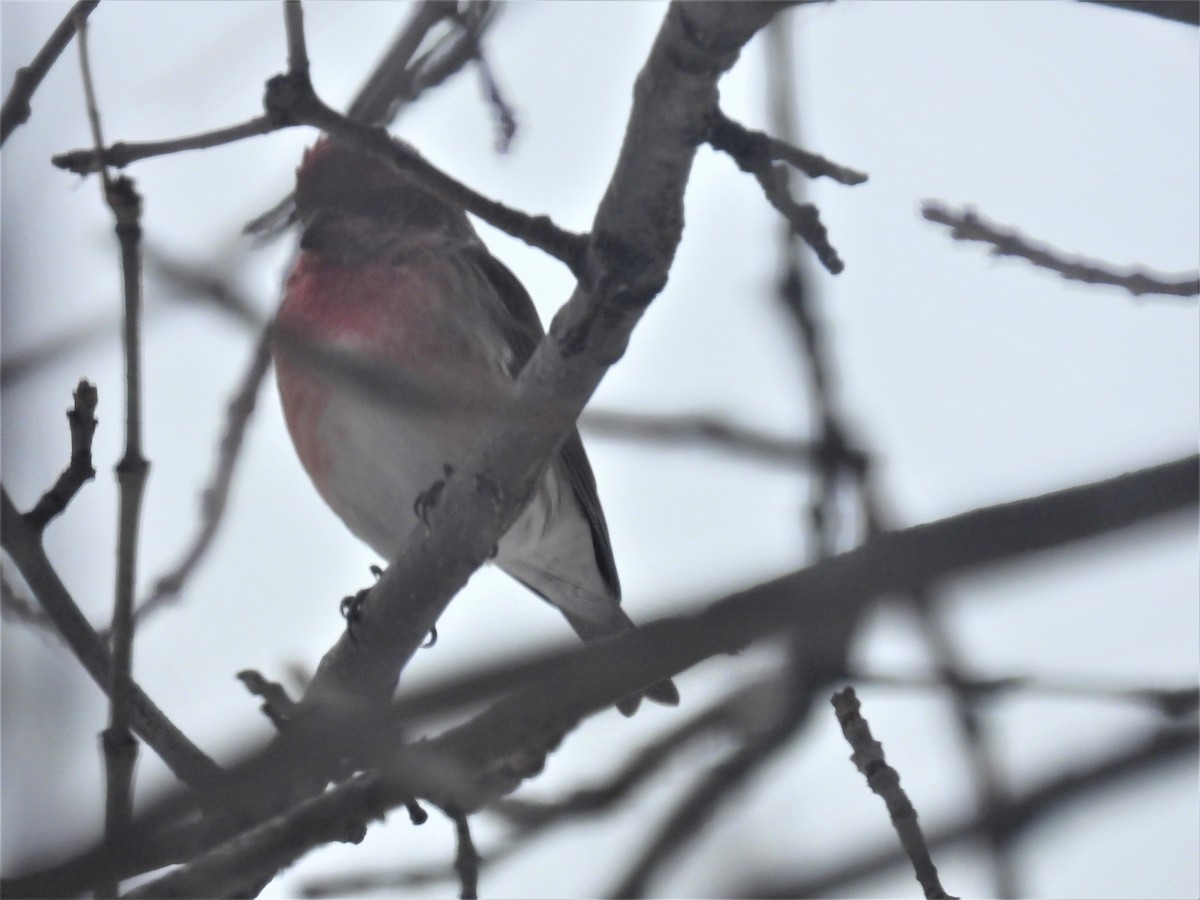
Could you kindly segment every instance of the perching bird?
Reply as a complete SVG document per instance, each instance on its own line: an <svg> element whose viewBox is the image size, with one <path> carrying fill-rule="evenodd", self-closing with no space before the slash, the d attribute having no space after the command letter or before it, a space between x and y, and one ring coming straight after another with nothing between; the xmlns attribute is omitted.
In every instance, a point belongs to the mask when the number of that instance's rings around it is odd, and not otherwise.
<svg viewBox="0 0 1200 900"><path fill-rule="evenodd" d="M486 249L462 210L446 203L376 158L324 137L307 151L297 172L296 209L304 233L276 320L280 329L403 374L449 398L502 396L544 334L531 298L516 277ZM388 402L355 387L352 380L329 378L285 346L276 348L277 377L284 414L298 455L322 497L353 533L388 560L416 525L421 494L439 481L477 436L481 419L468 408L433 410L414 403ZM500 540L492 562L557 608L584 641L619 633L635 627L620 606L620 584L592 470L577 430L573 429L553 458L524 511ZM648 698L672 706L680 700L673 682L664 680L644 691ZM634 694L617 703L626 716L636 710L641 696Z"/></svg>

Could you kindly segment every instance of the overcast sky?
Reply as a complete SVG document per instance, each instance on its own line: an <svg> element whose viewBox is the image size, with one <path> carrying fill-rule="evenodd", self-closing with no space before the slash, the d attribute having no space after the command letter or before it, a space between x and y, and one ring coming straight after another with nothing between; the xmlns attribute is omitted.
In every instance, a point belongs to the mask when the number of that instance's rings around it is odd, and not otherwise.
<svg viewBox="0 0 1200 900"><path fill-rule="evenodd" d="M966 206L1071 252L1174 274L1196 270L1200 240L1200 79L1195 28L1077 3L843 3L795 10L797 114L806 147L871 174L855 190L820 182L809 189L848 268L840 277L815 274L837 372L836 394L876 458L882 489L902 525L1112 475L1195 451L1200 427L1196 304L1079 285L951 240L917 213L925 198ZM120 286L109 218L96 185L52 169L48 155L89 144L73 47L35 95L32 119L4 145L2 167L3 352L8 359L84 325L103 337L3 391L3 482L20 508L32 504L67 460L63 412L81 375L100 388L97 477L47 533L47 549L79 603L102 624L111 601L122 392L116 322ZM232 674L248 666L280 678L292 664L311 668L339 633L338 599L368 582L373 557L323 506L291 452L271 380L264 388L222 537L178 605L149 622L136 645L137 679L188 735L219 759L269 736L269 727ZM614 164L634 80L666 8L656 3L513 4L487 39L488 56L520 123L511 153L498 157L477 77L468 71L405 114L394 129L441 167L492 197L585 231ZM774 295L778 224L755 184L727 159L702 148L687 195L687 229L669 282L593 399L602 409L714 413L783 437L812 434L793 335ZM956 640L979 674L1057 677L1122 686L1193 686L1200 668L1196 528L1189 516L948 585ZM638 621L686 611L729 590L795 569L805 560L805 479L701 449L656 448L586 436L630 613ZM161 139L243 121L259 112L263 81L286 66L281 12L276 3L104 3L92 17L91 48L107 140ZM6 872L33 850L84 838L100 823L99 694L59 647L6 622L3 634L3 855ZM152 462L143 526L143 587L177 559L196 526L197 497L211 467L225 405L248 360L253 334L232 319L180 303L147 278L146 451ZM854 772L832 716L816 716L801 739L716 822L656 891L677 896L729 894L748 870L784 861L822 871L840 850L889 831L882 809ZM146 161L129 169L145 199L146 246L227 274L265 317L275 305L291 245L254 248L238 230L285 194L310 132L299 129L214 150ZM1185 765L1049 820L1021 844L1024 891L1041 896L1194 896L1199 891L1196 766ZM690 756L647 795L605 822L572 827L483 876L485 895L597 895L695 769L720 757L715 744ZM1018 697L993 711L1001 758L1015 789L1155 722L1145 709L1109 702ZM936 693L865 688L866 711L926 823L945 821L971 794L944 697ZM570 637L562 619L501 573L482 570L442 618L438 648L420 653L408 683L426 683L467 663ZM306 3L313 81L327 102L343 108L406 13L399 3ZM653 708L628 721L609 711L573 734L529 789L541 797L592 784L679 713ZM416 830L400 812L359 846L315 852L263 895L292 896L306 876L364 866L450 859L453 827L438 817ZM856 659L884 672L917 672L926 658L909 617L884 605L863 634ZM64 14L65 3L0 3L3 90ZM483 225L486 241L525 282L546 322L572 289L565 268ZM755 127L766 127L764 42L756 38L721 87L726 113ZM678 680L692 710L770 655L752 652L737 660L713 660ZM947 889L967 897L990 891L982 853L938 859ZM861 887L866 892L915 895L909 873ZM148 752L139 770L147 790L168 781Z"/></svg>

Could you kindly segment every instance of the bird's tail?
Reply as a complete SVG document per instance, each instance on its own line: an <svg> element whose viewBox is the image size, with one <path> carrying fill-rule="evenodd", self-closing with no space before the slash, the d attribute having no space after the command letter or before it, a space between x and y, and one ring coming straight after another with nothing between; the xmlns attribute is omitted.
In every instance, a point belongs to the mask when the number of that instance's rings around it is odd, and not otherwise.
<svg viewBox="0 0 1200 900"><path fill-rule="evenodd" d="M586 606L592 615L586 617L568 606L567 602L557 602L550 596L565 587L562 581L531 566L503 561L500 567L562 613L575 632L586 642L603 638L633 630L636 626L620 606L618 600L609 597L599 598L590 595ZM673 681L666 679L625 697L617 702L617 707L624 716L632 716L638 708L643 696L661 705L676 706L680 703L680 695ZM579 588L572 593L583 594Z"/></svg>
<svg viewBox="0 0 1200 900"><path fill-rule="evenodd" d="M599 623L565 611L563 613L569 624L584 641L590 641L633 630L636 626L624 611L614 603L610 608L612 613L605 622ZM628 695L617 702L617 708L625 716L632 716L637 710L643 696L652 701L667 706L677 706L681 698L673 680L667 679L656 683L641 691Z"/></svg>

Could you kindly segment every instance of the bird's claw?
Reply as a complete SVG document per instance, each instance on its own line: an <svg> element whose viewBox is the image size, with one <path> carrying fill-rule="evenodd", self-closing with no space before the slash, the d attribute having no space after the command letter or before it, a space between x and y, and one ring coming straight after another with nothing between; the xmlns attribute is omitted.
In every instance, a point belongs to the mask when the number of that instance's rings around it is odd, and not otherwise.
<svg viewBox="0 0 1200 900"><path fill-rule="evenodd" d="M446 481L453 473L453 467L447 464L444 468L444 478L436 481L427 489L418 495L413 505L414 514L425 527L427 534L429 531L429 515L431 511L437 504L446 485Z"/></svg>

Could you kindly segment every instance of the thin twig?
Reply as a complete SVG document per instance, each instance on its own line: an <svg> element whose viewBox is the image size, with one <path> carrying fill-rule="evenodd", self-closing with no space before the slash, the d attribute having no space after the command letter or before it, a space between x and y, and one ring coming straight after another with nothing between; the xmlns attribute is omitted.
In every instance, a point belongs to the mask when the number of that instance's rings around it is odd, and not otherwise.
<svg viewBox="0 0 1200 900"><path fill-rule="evenodd" d="M0 541L42 608L50 616L57 630L89 675L106 694L110 689L111 658L108 649L81 611L46 557L39 535L30 528L16 508L6 490L0 487L0 506L2 513L0 524ZM220 768L188 739L137 686L133 685L132 709L133 727L181 781L195 788L200 788L214 780L220 773Z"/></svg>
<svg viewBox="0 0 1200 900"><path fill-rule="evenodd" d="M107 795L104 833L109 841L116 842L128 832L132 818L133 776L138 747L132 733L133 703L132 660L134 626L133 611L140 515L148 467L142 452L140 328L141 308L140 226L141 200L131 180L123 177L113 182L106 168L100 168L100 176L104 197L114 216L116 234L119 241L124 294L123 345L125 365L125 450L116 468L119 492L117 564L112 631L112 660L109 686L110 716L103 737ZM81 70L88 117L97 154L104 147L99 110L89 60L86 19L81 15L76 24ZM100 893L116 895L120 885L115 882L100 885Z"/></svg>
<svg viewBox="0 0 1200 900"><path fill-rule="evenodd" d="M485 6L481 14L477 7L469 6L465 11L457 13L454 18L460 26L465 47L471 54L481 81L484 95L493 114L496 126L495 148L497 153L507 153L517 129L515 112L503 96L491 67L484 52L479 32L474 23L489 13Z"/></svg>
<svg viewBox="0 0 1200 900"><path fill-rule="evenodd" d="M793 195L789 166L794 166L812 177L824 175L847 185L860 184L868 179L865 174L830 162L824 158L799 149L791 144L748 129L731 120L720 109L714 109L706 140L713 148L730 156L741 170L753 175L761 186L767 199L787 220L793 232L811 247L824 267L832 274L839 274L845 267L833 246L814 204L798 202Z"/></svg>
<svg viewBox="0 0 1200 900"><path fill-rule="evenodd" d="M386 123L399 108L411 87L412 73L409 64L431 30L453 12L453 6L438 0L422 0L414 6L411 14L391 45L362 86L348 108L348 117L374 124Z"/></svg>
<svg viewBox="0 0 1200 900"><path fill-rule="evenodd" d="M33 95L44 78L75 34L78 26L88 17L98 4L100 0L82 0L74 4L29 65L18 69L9 93L0 109L0 146L4 143L13 131L28 120L32 112L30 103Z"/></svg>
<svg viewBox="0 0 1200 900"><path fill-rule="evenodd" d="M454 867L460 881L460 897L464 900L476 900L478 893L480 858L471 835L467 814L456 812L451 814L455 824L457 845Z"/></svg>
<svg viewBox="0 0 1200 900"><path fill-rule="evenodd" d="M1163 728L1151 734L1139 734L1108 756L1082 765L1073 762L1042 778L1025 791L1012 797L1004 808L965 815L931 830L926 842L933 851L948 849L965 841L974 841L996 827L996 823L1016 834L1027 832L1047 816L1060 812L1069 804L1166 766L1185 762L1193 768L1199 741L1196 727L1184 728ZM884 874L907 861L907 854L891 839L836 868L821 872L777 872L748 884L729 886L719 892L727 896L769 898L855 896L855 883Z"/></svg>
<svg viewBox="0 0 1200 900"><path fill-rule="evenodd" d="M461 208L513 236L559 259L578 276L582 273L586 237L558 228L547 216L532 216L483 196L434 167L409 146L390 137L385 130L352 120L329 107L316 95L309 80L289 74L274 77L268 82L265 101L268 113L284 124L313 126L386 162L403 175L412 178L447 202Z"/></svg>
<svg viewBox="0 0 1200 900"><path fill-rule="evenodd" d="M40 533L52 519L63 512L83 485L94 478L96 473L92 460L92 442L97 422L95 415L99 395L94 385L81 379L73 395L74 405L67 413L71 440L71 451L69 463L55 483L39 500L35 507L25 514L26 523Z"/></svg>
<svg viewBox="0 0 1200 900"><path fill-rule="evenodd" d="M784 162L813 179L825 177L847 186L853 186L867 182L869 177L866 173L836 163L822 156L796 147L785 138L781 139L748 128L727 117L719 108L714 112L712 127L707 139L712 147L731 156L744 171L751 171L774 162ZM776 22L787 23L789 19L777 19Z"/></svg>
<svg viewBox="0 0 1200 900"><path fill-rule="evenodd" d="M1000 763L992 749L987 720L977 705L978 696L959 686L965 667L951 634L946 626L942 607L933 604L926 591L913 591L912 605L920 623L923 638L944 678L944 682L950 689L950 698L956 726L965 754L976 796L976 806L982 812L1003 807L1008 802L1008 788L1002 774ZM1013 898L1025 895L1019 885L1011 833L1001 829L992 829L987 836L992 858L994 897Z"/></svg>
<svg viewBox="0 0 1200 900"><path fill-rule="evenodd" d="M610 895L625 898L645 896L651 882L664 866L715 814L721 803L725 801L792 739L807 718L812 706L812 686L799 682L792 685L791 695L770 726L763 732L750 738L725 760L712 768L676 807Z"/></svg>
<svg viewBox="0 0 1200 900"><path fill-rule="evenodd" d="M851 686L833 695L831 700L844 735L854 751L851 759L866 779L872 791L882 798L887 806L891 821L913 865L917 879L921 884L926 898L952 898L942 886L917 819L916 811L900 783L899 773L888 764L881 744L873 738L868 724L861 714L860 702Z"/></svg>
<svg viewBox="0 0 1200 900"><path fill-rule="evenodd" d="M816 283L808 271L807 259L793 230L783 228L780 240L781 278L778 284L778 297L792 322L799 346L801 365L806 377L806 387L819 452L809 511L812 536L810 559L818 560L831 555L839 548L842 510L841 495L847 488L862 492L867 477L867 456L850 448L848 418L838 404L835 389L835 373ZM790 16L777 17L766 30L769 81L767 87L771 127L789 147L799 142L799 132ZM806 186L788 168L778 167L778 176L788 197L803 198ZM769 164L765 135L755 151L761 164ZM860 528L853 536L854 544L864 536ZM739 127L720 116L727 127ZM752 169L757 163L747 160Z"/></svg>
<svg viewBox="0 0 1200 900"><path fill-rule="evenodd" d="M756 709L764 708L778 688L774 681L760 681L737 690L673 727L641 749L601 786L579 790L558 802L538 803L518 799L501 799L487 808L518 828L520 837L525 838L564 819L594 814L612 808L664 767L670 758L697 740L719 732L730 732L747 727L754 721Z"/></svg>
<svg viewBox="0 0 1200 900"><path fill-rule="evenodd" d="M1200 295L1200 277L1184 276L1172 280L1140 268L1119 272L1108 264L1079 257L1070 257L1050 245L1033 241L1014 229L1005 228L988 221L969 208L959 211L935 201L926 201L921 208L925 219L951 228L951 235L955 240L984 242L992 246L991 255L1000 257L1009 256L1022 258L1036 266L1054 271L1065 279L1091 284L1104 284L1122 288L1135 297L1151 294L1186 298Z"/></svg>
<svg viewBox="0 0 1200 900"><path fill-rule="evenodd" d="M284 0L284 12L288 59L288 73L299 77L308 78L310 67L307 53L303 17L303 8L300 0Z"/></svg>
<svg viewBox="0 0 1200 900"><path fill-rule="evenodd" d="M138 142L118 142L102 149L79 149L52 156L51 161L56 167L81 175L99 171L104 166L124 167L141 160L193 150L206 149L258 136L269 134L280 129L280 125L268 116L260 116L239 124L194 135L160 141Z"/></svg>

